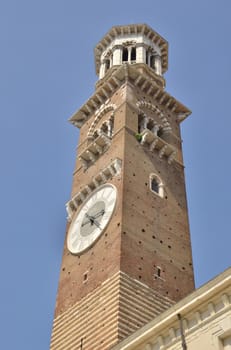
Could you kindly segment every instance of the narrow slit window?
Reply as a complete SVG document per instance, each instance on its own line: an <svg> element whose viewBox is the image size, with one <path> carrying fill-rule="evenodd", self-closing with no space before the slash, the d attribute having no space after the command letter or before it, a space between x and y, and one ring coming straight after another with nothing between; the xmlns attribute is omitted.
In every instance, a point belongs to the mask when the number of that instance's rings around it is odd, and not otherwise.
<svg viewBox="0 0 231 350"><path fill-rule="evenodd" d="M161 275L161 268L159 267L157 267L157 276L160 277Z"/></svg>

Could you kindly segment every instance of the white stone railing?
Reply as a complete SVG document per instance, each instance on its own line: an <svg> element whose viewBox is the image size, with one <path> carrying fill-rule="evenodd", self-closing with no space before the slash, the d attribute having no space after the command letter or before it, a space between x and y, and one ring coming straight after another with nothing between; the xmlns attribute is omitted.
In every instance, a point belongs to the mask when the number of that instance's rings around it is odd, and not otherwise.
<svg viewBox="0 0 231 350"><path fill-rule="evenodd" d="M90 182L81 190L74 195L71 199L71 200L66 203L66 208L68 216L67 217L67 221L71 221L75 212L76 212L78 208L92 191L94 191L96 188L105 183L110 179L114 177L119 175L121 171L122 161L118 158L114 160L106 167L93 178L91 182Z"/></svg>
<svg viewBox="0 0 231 350"><path fill-rule="evenodd" d="M159 158L166 157L169 164L171 164L173 160L177 159L176 158L177 152L175 148L166 142L164 140L148 129L144 129L141 133L141 144L144 145L145 143L149 145L150 152L155 150L159 152Z"/></svg>

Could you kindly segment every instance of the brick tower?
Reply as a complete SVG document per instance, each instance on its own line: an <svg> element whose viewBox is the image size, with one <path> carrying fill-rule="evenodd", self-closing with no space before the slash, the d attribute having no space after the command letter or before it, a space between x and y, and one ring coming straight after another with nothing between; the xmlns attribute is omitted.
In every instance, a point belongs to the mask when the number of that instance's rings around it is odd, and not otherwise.
<svg viewBox="0 0 231 350"><path fill-rule="evenodd" d="M71 198L66 206L68 215L67 232L64 248L50 350L106 350L148 322L171 305L185 296L194 289L194 283L181 142L180 123L191 113L188 109L165 91L165 80L163 76L168 66L168 44L160 35L144 24L113 27L98 44L95 49L96 72L99 77L94 94L88 100L70 119L71 123L80 129L80 134Z"/></svg>

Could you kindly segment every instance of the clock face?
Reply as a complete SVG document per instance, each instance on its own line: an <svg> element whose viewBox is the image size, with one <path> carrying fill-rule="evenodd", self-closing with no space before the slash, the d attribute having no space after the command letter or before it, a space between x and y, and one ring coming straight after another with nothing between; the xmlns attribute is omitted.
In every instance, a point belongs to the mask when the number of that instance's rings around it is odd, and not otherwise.
<svg viewBox="0 0 231 350"><path fill-rule="evenodd" d="M83 204L80 210L75 217L72 222L70 228L68 232L67 241L67 246L70 252L74 254L79 254L83 252L91 246L97 239L102 233L106 227L113 213L115 207L117 195L117 190L113 185L109 184L105 184L96 189L87 199Z"/></svg>

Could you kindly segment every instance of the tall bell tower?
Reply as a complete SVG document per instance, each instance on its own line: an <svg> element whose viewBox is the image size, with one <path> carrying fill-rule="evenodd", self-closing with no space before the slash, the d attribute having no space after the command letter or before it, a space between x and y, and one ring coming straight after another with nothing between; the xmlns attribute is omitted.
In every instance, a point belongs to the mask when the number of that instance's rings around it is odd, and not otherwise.
<svg viewBox="0 0 231 350"><path fill-rule="evenodd" d="M130 25L113 27L96 46L95 51L96 72L99 77L94 93L80 109L70 118L70 122L80 130L80 134L71 197L66 205L68 216L67 230L60 275L51 343L51 350L106 350L126 337L185 296L194 289L194 283L182 151L180 124L191 112L165 90L164 74L168 67L168 43L157 33L145 24Z"/></svg>

